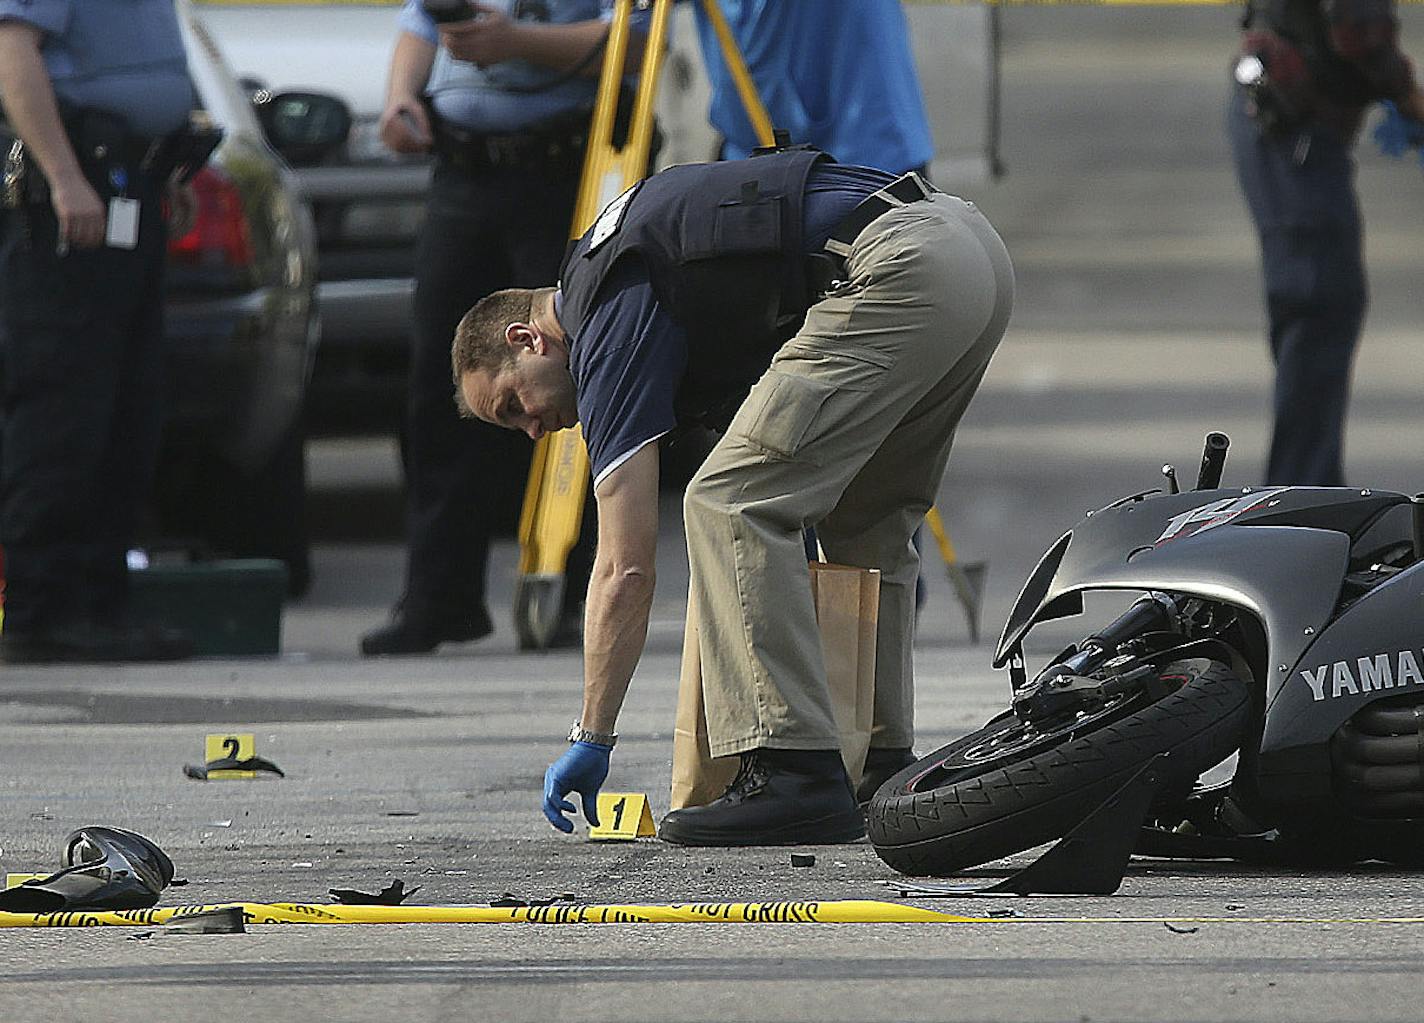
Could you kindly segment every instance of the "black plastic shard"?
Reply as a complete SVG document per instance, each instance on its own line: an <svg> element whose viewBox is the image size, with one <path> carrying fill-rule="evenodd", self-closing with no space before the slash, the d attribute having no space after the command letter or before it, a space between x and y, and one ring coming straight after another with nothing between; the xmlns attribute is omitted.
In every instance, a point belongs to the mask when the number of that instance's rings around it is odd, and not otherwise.
<svg viewBox="0 0 1424 1023"><path fill-rule="evenodd" d="M351 905L400 905L408 898L420 890L422 886L417 886L405 891L403 879L396 879L378 893L370 893L352 889L330 888L329 893L336 903Z"/></svg>
<svg viewBox="0 0 1424 1023"><path fill-rule="evenodd" d="M174 867L168 856L151 841L137 834L117 828L91 826L74 831L66 839L59 873L0 892L0 911L41 914L80 909L109 910L145 909L157 904L161 892L173 879Z"/></svg>
<svg viewBox="0 0 1424 1023"><path fill-rule="evenodd" d="M241 906L229 906L200 912L173 917L163 927L164 932L182 934L221 934L246 932L243 910Z"/></svg>
<svg viewBox="0 0 1424 1023"><path fill-rule="evenodd" d="M571 892L545 898L531 898L527 899L518 897L509 892L505 892L499 898L491 900L488 904L493 908L510 908L543 907L550 906L560 902L574 903L575 899Z"/></svg>
<svg viewBox="0 0 1424 1023"><path fill-rule="evenodd" d="M1112 895L1119 889L1128 863L1159 786L1167 753L1157 754L1069 832L1029 866L994 884L919 884L890 881L882 882L899 892L902 897L928 898L943 897L1025 895Z"/></svg>
<svg viewBox="0 0 1424 1023"><path fill-rule="evenodd" d="M262 757L256 755L240 760L230 756L208 761L204 766L184 765L184 773L188 778L207 781L211 772L222 770L263 772L274 774L279 777L285 777L285 773L273 762Z"/></svg>

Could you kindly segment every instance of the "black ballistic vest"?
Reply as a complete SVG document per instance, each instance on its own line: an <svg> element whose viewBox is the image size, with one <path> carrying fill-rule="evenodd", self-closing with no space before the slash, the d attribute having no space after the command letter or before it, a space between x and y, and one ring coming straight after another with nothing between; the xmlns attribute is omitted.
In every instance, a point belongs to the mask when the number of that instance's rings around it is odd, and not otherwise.
<svg viewBox="0 0 1424 1023"><path fill-rule="evenodd" d="M634 186L607 206L591 228L569 249L560 274L562 328L575 344L603 283L615 266L629 256L643 260L659 303L686 333L689 347L688 367L675 402L679 423L715 422L728 416L752 382L764 371L779 345L799 327L810 304L802 235L803 198L812 165L831 157L810 149L779 151L741 161L673 166Z"/></svg>

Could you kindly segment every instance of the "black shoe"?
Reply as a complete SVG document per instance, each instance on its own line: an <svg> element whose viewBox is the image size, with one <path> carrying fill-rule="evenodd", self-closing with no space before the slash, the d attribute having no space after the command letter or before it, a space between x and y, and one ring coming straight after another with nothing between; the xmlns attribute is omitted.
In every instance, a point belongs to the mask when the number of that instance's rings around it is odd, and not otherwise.
<svg viewBox="0 0 1424 1023"><path fill-rule="evenodd" d="M362 636L360 643L361 653L366 656L428 653L447 642L468 642L480 639L492 633L493 626L487 612L480 610L476 613L459 618L436 616L415 612L399 606L389 623Z"/></svg>
<svg viewBox="0 0 1424 1023"><path fill-rule="evenodd" d="M183 660L193 656L192 643L183 631L150 625L141 627L87 622L34 630L17 630L12 627L0 633L0 661L12 664L155 662Z"/></svg>
<svg viewBox="0 0 1424 1023"><path fill-rule="evenodd" d="M862 806L867 804L883 784L900 771L916 762L916 758L910 748L880 748L872 747L868 751L860 782L856 790L856 802Z"/></svg>
<svg viewBox="0 0 1424 1023"><path fill-rule="evenodd" d="M838 750L811 751L758 749L742 755L741 769L724 795L707 805L672 811L660 822L659 837L669 843L692 846L746 846L851 843L865 834L864 820L854 801Z"/></svg>

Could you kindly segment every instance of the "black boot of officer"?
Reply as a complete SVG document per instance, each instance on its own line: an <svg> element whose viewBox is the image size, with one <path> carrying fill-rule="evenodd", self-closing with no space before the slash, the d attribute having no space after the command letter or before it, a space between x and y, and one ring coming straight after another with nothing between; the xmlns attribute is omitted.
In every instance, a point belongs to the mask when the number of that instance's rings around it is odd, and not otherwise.
<svg viewBox="0 0 1424 1023"><path fill-rule="evenodd" d="M865 832L863 817L857 805L838 750L789 750L758 748L741 755L741 768L724 795L707 805L672 811L660 822L659 837L669 843L692 846L745 846L849 843L862 838Z"/></svg>
<svg viewBox="0 0 1424 1023"><path fill-rule="evenodd" d="M423 606L411 607L406 599L401 600L388 623L364 634L360 641L361 653L366 656L429 653L443 643L469 642L480 639L493 632L493 624L487 612L480 608L473 610L435 609Z"/></svg>

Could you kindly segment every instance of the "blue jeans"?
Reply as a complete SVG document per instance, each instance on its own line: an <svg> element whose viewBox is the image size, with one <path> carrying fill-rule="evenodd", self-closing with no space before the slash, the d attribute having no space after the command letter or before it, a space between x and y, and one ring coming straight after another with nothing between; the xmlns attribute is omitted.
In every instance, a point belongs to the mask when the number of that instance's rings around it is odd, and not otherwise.
<svg viewBox="0 0 1424 1023"><path fill-rule="evenodd" d="M1362 255L1362 227L1354 184L1353 145L1319 126L1267 137L1248 115L1238 89L1232 100L1228 120L1236 170L1260 240L1265 281L1269 341L1276 368L1273 429L1266 480L1270 484L1343 486L1342 445L1352 362L1368 299Z"/></svg>

